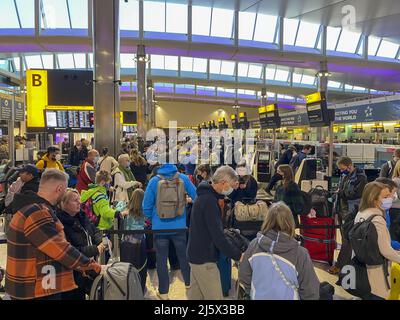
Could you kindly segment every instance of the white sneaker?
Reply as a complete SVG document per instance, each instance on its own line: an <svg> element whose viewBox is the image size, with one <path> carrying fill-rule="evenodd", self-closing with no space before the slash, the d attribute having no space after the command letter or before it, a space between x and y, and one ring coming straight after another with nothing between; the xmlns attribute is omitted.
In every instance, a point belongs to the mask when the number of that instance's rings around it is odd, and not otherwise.
<svg viewBox="0 0 400 320"><path fill-rule="evenodd" d="M168 294L163 294L157 293L157 297L161 300L169 300Z"/></svg>

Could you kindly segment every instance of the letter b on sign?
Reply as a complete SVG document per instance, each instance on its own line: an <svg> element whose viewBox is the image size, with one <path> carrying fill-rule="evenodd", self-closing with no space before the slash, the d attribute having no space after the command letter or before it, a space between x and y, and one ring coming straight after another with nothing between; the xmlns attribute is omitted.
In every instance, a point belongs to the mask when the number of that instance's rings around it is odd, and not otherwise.
<svg viewBox="0 0 400 320"><path fill-rule="evenodd" d="M38 74L32 74L32 86L33 86L37 87L42 85L42 80L41 82L42 76Z"/></svg>

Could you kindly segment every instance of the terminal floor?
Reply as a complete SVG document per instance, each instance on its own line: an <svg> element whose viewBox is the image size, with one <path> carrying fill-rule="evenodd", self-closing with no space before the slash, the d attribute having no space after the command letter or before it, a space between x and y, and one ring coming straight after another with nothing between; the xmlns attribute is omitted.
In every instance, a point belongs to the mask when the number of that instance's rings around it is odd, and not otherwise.
<svg viewBox="0 0 400 320"><path fill-rule="evenodd" d="M315 263L315 270L321 282L326 281L333 285L335 288L335 299L353 299L353 297L347 293L340 287L336 286L337 276L330 275L326 270L330 267L328 265L324 264ZM169 297L172 300L187 300L186 291L180 270L179 271L172 271L170 274L171 283ZM148 290L146 294L145 298L152 300L157 300L157 292L158 282L156 270L150 270L148 274L147 285ZM237 277L237 270L234 266L232 273L232 289L229 297L225 298L228 300L235 300L235 284ZM6 245L2 244L0 247L0 266L5 268L6 264ZM336 251L335 257L338 253L338 249Z"/></svg>

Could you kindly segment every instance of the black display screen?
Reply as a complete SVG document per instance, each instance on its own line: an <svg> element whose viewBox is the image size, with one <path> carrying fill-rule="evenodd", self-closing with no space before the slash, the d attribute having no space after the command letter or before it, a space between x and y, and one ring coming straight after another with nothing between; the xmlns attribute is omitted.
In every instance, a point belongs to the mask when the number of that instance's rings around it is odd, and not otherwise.
<svg viewBox="0 0 400 320"><path fill-rule="evenodd" d="M74 132L92 132L94 128L94 112L87 110L45 110L46 127L48 131L60 131L64 130Z"/></svg>
<svg viewBox="0 0 400 320"><path fill-rule="evenodd" d="M329 126L330 119L329 118L329 113L327 107L326 97L324 92L321 92L319 101L312 101L311 103L307 103L307 111L308 115L309 123L311 127L315 126L319 127L324 126Z"/></svg>

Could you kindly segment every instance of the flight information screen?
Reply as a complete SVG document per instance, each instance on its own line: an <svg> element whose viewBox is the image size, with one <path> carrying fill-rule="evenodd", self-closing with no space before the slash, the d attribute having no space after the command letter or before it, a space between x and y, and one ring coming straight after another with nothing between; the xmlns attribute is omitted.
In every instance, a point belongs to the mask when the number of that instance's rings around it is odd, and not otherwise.
<svg viewBox="0 0 400 320"><path fill-rule="evenodd" d="M94 127L94 112L87 110L46 110L45 113L46 123L47 129L51 131L58 130L66 130L75 132L79 131L86 132L91 132Z"/></svg>

